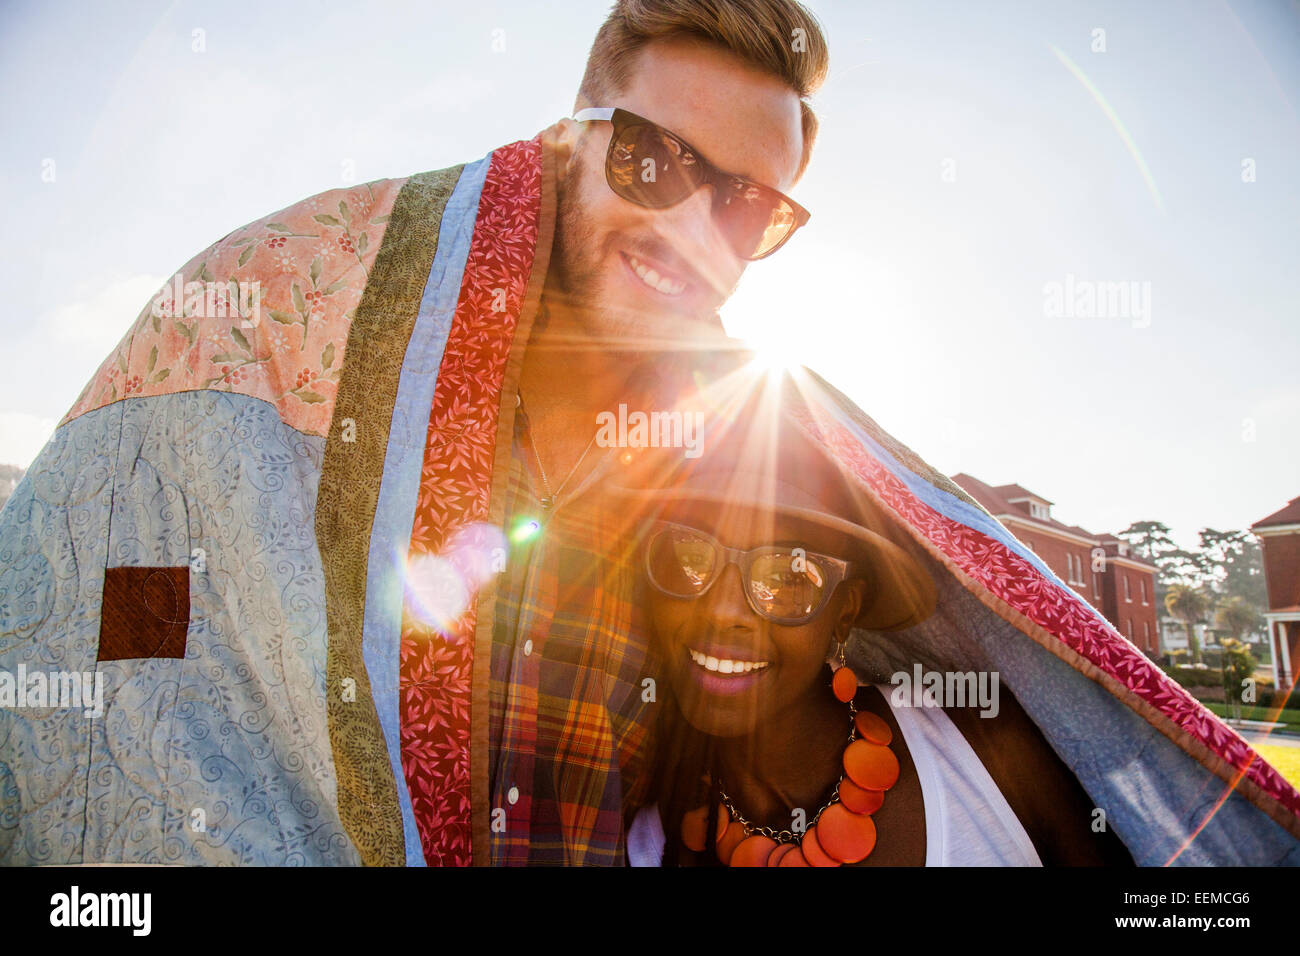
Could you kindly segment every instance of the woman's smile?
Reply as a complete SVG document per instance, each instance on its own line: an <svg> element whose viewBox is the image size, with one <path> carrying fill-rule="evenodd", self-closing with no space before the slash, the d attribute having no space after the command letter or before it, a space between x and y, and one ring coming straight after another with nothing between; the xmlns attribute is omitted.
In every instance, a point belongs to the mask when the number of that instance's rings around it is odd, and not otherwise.
<svg viewBox="0 0 1300 956"><path fill-rule="evenodd" d="M707 694L729 695L752 689L771 671L772 662L742 651L707 646L701 649L686 645L685 650L690 663L689 672L695 684Z"/></svg>

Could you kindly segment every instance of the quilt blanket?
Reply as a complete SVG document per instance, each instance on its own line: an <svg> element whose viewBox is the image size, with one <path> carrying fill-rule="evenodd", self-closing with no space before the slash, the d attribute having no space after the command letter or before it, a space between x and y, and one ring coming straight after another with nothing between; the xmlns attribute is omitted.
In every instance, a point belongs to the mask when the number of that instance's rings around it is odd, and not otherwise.
<svg viewBox="0 0 1300 956"><path fill-rule="evenodd" d="M233 232L185 264L142 312L75 402L0 514L0 864L482 864L488 857L488 697L493 575L448 543L499 529L518 374L544 281L556 211L554 128L459 167L321 193ZM1236 734L1171 682L996 520L824 382L807 419L871 498L900 521L940 582L939 613L892 643L860 642L868 668L954 659L995 667L1141 863L1300 862L1300 796ZM446 561L468 588L443 600L441 624L410 614L407 569L424 557Z"/></svg>

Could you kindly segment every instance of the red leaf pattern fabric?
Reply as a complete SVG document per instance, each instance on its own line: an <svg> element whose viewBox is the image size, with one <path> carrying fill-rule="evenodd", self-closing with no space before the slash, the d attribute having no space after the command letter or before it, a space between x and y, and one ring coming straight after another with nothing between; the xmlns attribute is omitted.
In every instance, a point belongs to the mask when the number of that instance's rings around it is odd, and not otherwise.
<svg viewBox="0 0 1300 956"><path fill-rule="evenodd" d="M408 560L439 554L458 529L487 520L496 441L497 415L505 367L532 267L538 234L541 191L541 136L495 150L484 182L460 294L435 389ZM404 608L400 657L402 761L425 858L430 865L468 865L471 861L470 770L470 692L476 619L474 594L465 612L448 626L436 628ZM501 303L504 290L504 311L493 311Z"/></svg>
<svg viewBox="0 0 1300 956"><path fill-rule="evenodd" d="M892 510L931 541L975 581L1144 700L1300 817L1300 793L1255 753L1248 743L1118 633L1112 625L1073 591L1043 575L1034 565L997 540L939 513L911 492L906 485L844 428L819 415L813 428L822 432L829 449L879 495Z"/></svg>

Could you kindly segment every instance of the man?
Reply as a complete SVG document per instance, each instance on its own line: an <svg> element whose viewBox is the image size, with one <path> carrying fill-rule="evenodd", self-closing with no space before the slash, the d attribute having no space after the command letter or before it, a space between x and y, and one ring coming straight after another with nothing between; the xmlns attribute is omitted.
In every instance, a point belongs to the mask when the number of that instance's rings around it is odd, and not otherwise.
<svg viewBox="0 0 1300 956"><path fill-rule="evenodd" d="M653 398L660 347L716 336L718 312L749 260L772 253L807 217L786 195L806 167L817 125L805 101L826 76L827 46L813 18L793 0L619 0L596 38L573 118L462 167L321 194L234 232L191 260L148 306L64 419L0 518L0 675L12 676L0 720L0 860L7 863L83 862L465 864L531 862L618 863L646 724L639 683L644 644L632 619L631 573L597 518L568 503L594 472L597 415ZM73 676L103 707L69 699Z"/></svg>
<svg viewBox="0 0 1300 956"><path fill-rule="evenodd" d="M544 324L534 330L520 380L528 432L521 433L507 510L549 512L545 531L531 547L511 553L494 630L492 680L492 860L497 863L621 863L624 818L638 787L650 716L639 679L648 644L634 600L635 573L620 548L619 531L585 492L599 476L592 425L604 411L669 407L678 398L673 387L653 389L628 371L672 362L662 350L703 345L721 329L715 313L734 288L753 248L738 249L725 230L730 217L712 213L724 190L701 188L667 208L645 208L615 193L608 181L610 122L560 122L558 154L566 164L552 270L543 296ZM802 98L819 86L827 64L825 44L810 17L788 4L628 3L617 7L596 38L574 113L614 105L675 133L714 166L779 191L789 189L806 167L817 123ZM648 155L631 169L636 186L670 185L675 171ZM614 130L613 136L633 143L636 134Z"/></svg>

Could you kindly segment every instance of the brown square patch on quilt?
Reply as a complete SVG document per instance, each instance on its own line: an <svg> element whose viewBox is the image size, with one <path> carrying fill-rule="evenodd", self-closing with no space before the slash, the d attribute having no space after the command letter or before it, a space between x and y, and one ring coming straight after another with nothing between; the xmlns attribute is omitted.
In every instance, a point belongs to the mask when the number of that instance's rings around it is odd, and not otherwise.
<svg viewBox="0 0 1300 956"><path fill-rule="evenodd" d="M178 567L122 567L106 569L102 605L98 661L158 658L184 658L189 620L189 569L187 565Z"/></svg>

